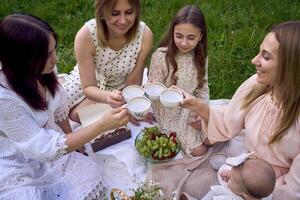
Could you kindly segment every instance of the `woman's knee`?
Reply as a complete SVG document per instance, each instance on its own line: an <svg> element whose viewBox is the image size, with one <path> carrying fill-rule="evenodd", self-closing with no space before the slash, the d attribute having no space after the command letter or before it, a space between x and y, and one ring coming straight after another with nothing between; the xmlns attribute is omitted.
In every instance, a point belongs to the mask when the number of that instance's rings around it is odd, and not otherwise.
<svg viewBox="0 0 300 200"><path fill-rule="evenodd" d="M73 107L70 111L69 114L69 118L74 121L78 123L80 123L80 120L78 112L80 109L94 103L96 103L86 98L78 104Z"/></svg>
<svg viewBox="0 0 300 200"><path fill-rule="evenodd" d="M80 123L80 119L77 111L73 109L69 112L69 118L73 121L79 123Z"/></svg>

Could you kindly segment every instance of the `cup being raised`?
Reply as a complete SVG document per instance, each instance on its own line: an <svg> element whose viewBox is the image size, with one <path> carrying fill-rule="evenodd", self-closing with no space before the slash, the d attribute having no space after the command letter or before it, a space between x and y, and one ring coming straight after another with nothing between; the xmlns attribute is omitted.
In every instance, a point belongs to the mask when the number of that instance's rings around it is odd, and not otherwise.
<svg viewBox="0 0 300 200"><path fill-rule="evenodd" d="M151 100L158 100L160 99L160 95L162 91L166 89L166 86L164 84L157 82L151 82L149 83L148 83L143 86L146 94Z"/></svg>
<svg viewBox="0 0 300 200"><path fill-rule="evenodd" d="M125 101L128 102L133 98L138 97L142 97L145 93L144 89L141 86L137 85L130 85L126 87L122 90L122 94L123 96Z"/></svg>
<svg viewBox="0 0 300 200"><path fill-rule="evenodd" d="M180 101L184 100L183 99L183 93L180 91L176 89L172 89L168 88L168 89L163 90L160 95L160 101L162 105L168 108L174 108L178 106Z"/></svg>
<svg viewBox="0 0 300 200"><path fill-rule="evenodd" d="M129 100L127 104L127 108L130 114L136 118L138 119L142 119L143 118L150 112L151 108L151 102L148 98L143 96L144 97L135 97Z"/></svg>

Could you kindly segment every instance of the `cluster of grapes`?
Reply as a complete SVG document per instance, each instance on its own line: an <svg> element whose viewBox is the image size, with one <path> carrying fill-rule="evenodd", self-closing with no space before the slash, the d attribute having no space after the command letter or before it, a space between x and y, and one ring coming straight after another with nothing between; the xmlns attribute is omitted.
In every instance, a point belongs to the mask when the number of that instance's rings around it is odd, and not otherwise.
<svg viewBox="0 0 300 200"><path fill-rule="evenodd" d="M136 147L140 154L147 158L151 158L155 160L164 160L166 159L175 157L179 147L178 141L176 139L176 132L171 132L168 137L168 135L161 133L157 126L146 128L142 129L143 134L141 138L140 139L136 141Z"/></svg>

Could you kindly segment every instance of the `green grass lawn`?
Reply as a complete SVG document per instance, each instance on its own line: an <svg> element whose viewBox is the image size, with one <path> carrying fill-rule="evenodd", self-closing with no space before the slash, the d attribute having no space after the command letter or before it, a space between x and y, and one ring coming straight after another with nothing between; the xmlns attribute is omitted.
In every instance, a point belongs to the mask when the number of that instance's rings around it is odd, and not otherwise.
<svg viewBox="0 0 300 200"><path fill-rule="evenodd" d="M145 21L152 30L154 34L154 49L158 44L162 34L168 25L169 21L175 12L184 5L189 4L196 4L202 9L205 15L208 27L209 49L209 76L210 94L212 99L219 98L230 98L239 85L252 74L254 73L254 68L249 61L258 53L259 45L266 33L269 27L276 23L289 20L300 20L300 0L190 0L142 0L143 11L142 12L142 20ZM34 14L48 21L55 29L59 36L59 43L58 47L59 63L59 72L69 72L76 63L73 50L73 42L76 33L84 23L86 21L94 16L93 11L93 0L1 0L0 9L0 18L14 12L25 12Z"/></svg>

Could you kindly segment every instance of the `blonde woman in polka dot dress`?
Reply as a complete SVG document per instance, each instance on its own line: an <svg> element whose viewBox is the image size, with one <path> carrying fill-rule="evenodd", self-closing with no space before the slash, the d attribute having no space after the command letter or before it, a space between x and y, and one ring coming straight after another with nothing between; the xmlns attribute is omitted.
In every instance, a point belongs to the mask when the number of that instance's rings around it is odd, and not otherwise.
<svg viewBox="0 0 300 200"><path fill-rule="evenodd" d="M75 40L75 51L77 63L72 72L61 80L63 86L67 92L70 110L70 118L75 121L80 122L77 113L78 109L92 103L97 102L107 103L114 107L120 106L123 102L123 98L120 90L127 85L138 84L139 86L142 82L144 66L148 55L152 47L152 40L153 36L151 31L147 25L140 21L140 0L135 0L131 1L125 0L95 0L95 19L88 20L77 34Z"/></svg>

